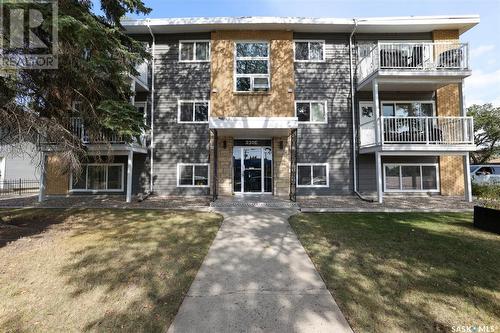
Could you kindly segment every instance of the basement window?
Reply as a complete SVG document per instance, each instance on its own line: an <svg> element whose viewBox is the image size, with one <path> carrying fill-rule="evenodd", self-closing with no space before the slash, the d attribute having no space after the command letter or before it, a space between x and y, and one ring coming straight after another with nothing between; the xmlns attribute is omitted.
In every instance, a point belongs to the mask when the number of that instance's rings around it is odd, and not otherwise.
<svg viewBox="0 0 500 333"><path fill-rule="evenodd" d="M297 187L329 187L329 172L327 163L297 163Z"/></svg>
<svg viewBox="0 0 500 333"><path fill-rule="evenodd" d="M435 192L439 191L438 164L384 164L384 192Z"/></svg>
<svg viewBox="0 0 500 333"><path fill-rule="evenodd" d="M118 191L124 191L124 164L86 164L82 165L82 171L80 175L72 174L70 186L71 191L85 192Z"/></svg>
<svg viewBox="0 0 500 333"><path fill-rule="evenodd" d="M177 187L209 187L209 164L204 163L200 163L190 164L179 163L177 166Z"/></svg>

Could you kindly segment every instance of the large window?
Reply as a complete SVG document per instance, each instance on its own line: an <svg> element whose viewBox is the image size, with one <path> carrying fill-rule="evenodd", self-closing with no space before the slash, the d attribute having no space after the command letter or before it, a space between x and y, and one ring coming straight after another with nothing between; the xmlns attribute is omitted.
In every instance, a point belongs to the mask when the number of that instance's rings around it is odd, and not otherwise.
<svg viewBox="0 0 500 333"><path fill-rule="evenodd" d="M177 187L209 187L209 164L187 164L181 163L177 165Z"/></svg>
<svg viewBox="0 0 500 333"><path fill-rule="evenodd" d="M434 115L434 101L413 101L389 102L383 101L382 106L383 116L388 117L423 117L428 116L430 117Z"/></svg>
<svg viewBox="0 0 500 333"><path fill-rule="evenodd" d="M198 41L180 41L179 46L179 60L182 62L198 62L209 61L210 57L210 45L209 41L203 40Z"/></svg>
<svg viewBox="0 0 500 333"><path fill-rule="evenodd" d="M72 173L70 186L72 191L124 191L124 164L84 164L82 167L82 172L78 175Z"/></svg>
<svg viewBox="0 0 500 333"><path fill-rule="evenodd" d="M208 122L209 112L209 101L179 101L178 110L178 122Z"/></svg>
<svg viewBox="0 0 500 333"><path fill-rule="evenodd" d="M268 91L270 87L270 82L269 49L269 42L237 42L235 45L235 90L239 92Z"/></svg>
<svg viewBox="0 0 500 333"><path fill-rule="evenodd" d="M296 111L296 116L298 117L298 121L302 122L317 123L327 123L327 105L326 101L296 101L295 105Z"/></svg>
<svg viewBox="0 0 500 333"><path fill-rule="evenodd" d="M403 191L414 192L434 192L439 191L438 166L437 164L384 164L384 191L389 192L399 192Z"/></svg>
<svg viewBox="0 0 500 333"><path fill-rule="evenodd" d="M328 176L329 172L327 163L315 164L317 163L298 163L297 166L297 187L328 187L329 181Z"/></svg>
<svg viewBox="0 0 500 333"><path fill-rule="evenodd" d="M299 61L306 62L304 61L313 62L324 61L325 57L324 58L325 54L324 50L325 46L325 41L295 41L294 54L295 52L295 61Z"/></svg>

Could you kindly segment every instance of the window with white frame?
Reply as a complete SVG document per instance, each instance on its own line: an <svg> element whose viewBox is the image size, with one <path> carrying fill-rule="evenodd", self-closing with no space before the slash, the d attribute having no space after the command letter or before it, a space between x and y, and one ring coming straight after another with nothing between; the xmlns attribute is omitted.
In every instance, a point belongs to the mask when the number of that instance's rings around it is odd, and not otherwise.
<svg viewBox="0 0 500 333"><path fill-rule="evenodd" d="M270 79L269 42L235 42L235 91L241 92L264 91L268 91L270 88Z"/></svg>
<svg viewBox="0 0 500 333"><path fill-rule="evenodd" d="M177 187L209 187L209 164L201 163L190 164L179 163L177 166Z"/></svg>
<svg viewBox="0 0 500 333"><path fill-rule="evenodd" d="M116 163L106 164L95 163L93 164L82 164L82 172L79 174L72 174L70 187L72 191L124 191L124 165Z"/></svg>
<svg viewBox="0 0 500 333"><path fill-rule="evenodd" d="M329 181L329 169L327 163L297 163L297 187L328 187Z"/></svg>
<svg viewBox="0 0 500 333"><path fill-rule="evenodd" d="M178 122L186 122L190 123L197 122L205 123L208 122L209 112L209 101L190 101L180 100L178 107Z"/></svg>
<svg viewBox="0 0 500 333"><path fill-rule="evenodd" d="M294 45L295 61L310 62L316 62L325 60L325 41L313 41L297 40Z"/></svg>
<svg viewBox="0 0 500 333"><path fill-rule="evenodd" d="M320 123L327 123L327 101L296 101L295 103L296 115L299 122Z"/></svg>
<svg viewBox="0 0 500 333"><path fill-rule="evenodd" d="M388 117L431 117L435 114L434 101L383 101L382 106L383 116Z"/></svg>
<svg viewBox="0 0 500 333"><path fill-rule="evenodd" d="M183 62L201 62L210 60L210 42L205 40L194 40L192 41L180 41L179 46L179 60Z"/></svg>
<svg viewBox="0 0 500 333"><path fill-rule="evenodd" d="M438 164L384 164L384 191L389 192L399 192L403 191L412 192L435 192L439 191L439 185Z"/></svg>

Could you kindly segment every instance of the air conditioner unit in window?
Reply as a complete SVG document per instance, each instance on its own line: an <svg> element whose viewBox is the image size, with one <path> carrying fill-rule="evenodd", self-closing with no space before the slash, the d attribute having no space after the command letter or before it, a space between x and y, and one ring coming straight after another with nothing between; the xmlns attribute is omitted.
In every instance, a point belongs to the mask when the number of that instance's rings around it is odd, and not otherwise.
<svg viewBox="0 0 500 333"><path fill-rule="evenodd" d="M255 91L268 91L269 89L269 82L268 78L254 78L254 82L253 86Z"/></svg>

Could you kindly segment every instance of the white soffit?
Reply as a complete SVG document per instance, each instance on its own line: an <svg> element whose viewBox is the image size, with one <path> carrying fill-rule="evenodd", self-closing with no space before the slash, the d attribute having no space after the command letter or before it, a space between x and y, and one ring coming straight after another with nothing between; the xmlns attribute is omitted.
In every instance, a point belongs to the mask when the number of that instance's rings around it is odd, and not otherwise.
<svg viewBox="0 0 500 333"><path fill-rule="evenodd" d="M209 128L214 129L291 129L298 128L298 117L209 117Z"/></svg>
<svg viewBox="0 0 500 333"><path fill-rule="evenodd" d="M351 32L355 26L354 19L336 18L276 17L193 17L195 18L135 19L123 19L122 24L128 33L133 34L149 33L147 26L149 25L154 33L183 33L206 32L221 30L285 30L297 32L326 33L333 33L337 32L344 33ZM357 18L357 33L410 33L429 32L436 30L458 29L462 34L478 24L480 20L479 15L458 15L454 16L419 16L397 17Z"/></svg>

